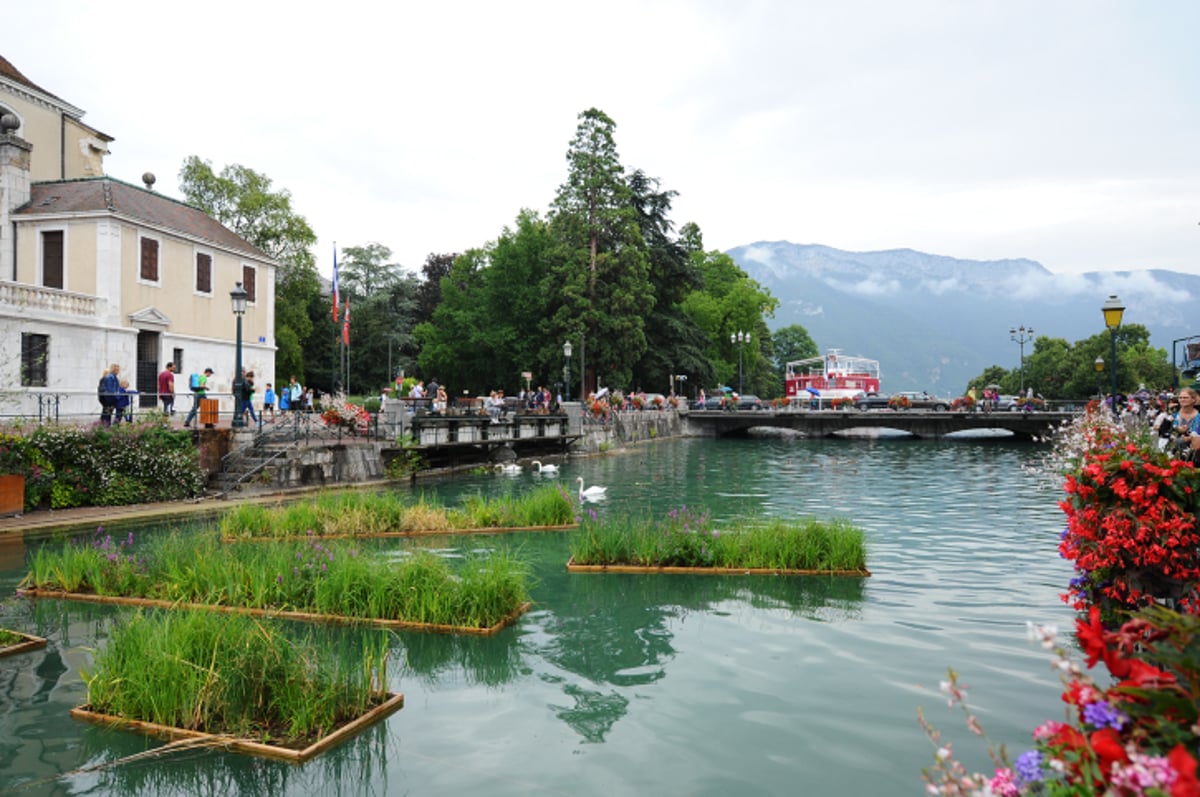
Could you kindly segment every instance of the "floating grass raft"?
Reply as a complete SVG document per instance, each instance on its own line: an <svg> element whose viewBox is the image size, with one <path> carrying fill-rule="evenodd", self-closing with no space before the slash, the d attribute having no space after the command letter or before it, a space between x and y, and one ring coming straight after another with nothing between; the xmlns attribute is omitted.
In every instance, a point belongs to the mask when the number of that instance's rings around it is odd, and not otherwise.
<svg viewBox="0 0 1200 797"><path fill-rule="evenodd" d="M168 607L183 607L307 620L373 624L393 628L451 633L492 634L511 623L529 608L527 567L503 549L484 556L469 556L453 569L447 560L425 550L397 559L361 553L347 542L310 539L267 546L227 546L210 534L151 536L144 545L135 544L132 534L118 542L98 533L91 544L77 543L60 548L42 547L32 557L31 570L22 583L27 596Z"/></svg>
<svg viewBox="0 0 1200 797"><path fill-rule="evenodd" d="M797 520L753 519L734 529L718 530L707 511L684 508L668 513L667 517L658 521L627 517L600 520L594 513L586 513L579 530L571 535L569 572L628 572L868 576L863 531L843 520L823 521L811 518Z"/></svg>
<svg viewBox="0 0 1200 797"><path fill-rule="evenodd" d="M396 493L334 493L321 495L314 500L272 506L242 505L223 516L220 522L221 536L227 540L287 539L314 536L326 538L400 537L437 534L492 533L511 531L561 530L575 527L574 507L568 494L559 485L545 485L522 495L488 498L479 495L467 496L458 507L448 508L426 498L412 500Z"/></svg>
<svg viewBox="0 0 1200 797"><path fill-rule="evenodd" d="M41 648L47 645L47 639L7 629L0 628L0 657L22 653Z"/></svg>
<svg viewBox="0 0 1200 797"><path fill-rule="evenodd" d="M209 746L297 762L307 760L402 707L403 695L386 691L388 646L386 633L369 634L356 645L329 639L317 644L310 636L296 642L270 626L245 617L225 618L202 612L157 612L137 615L116 627L104 647L97 651L93 671L83 673L88 687L88 703L70 711L78 719L173 740L194 740L197 746Z"/></svg>

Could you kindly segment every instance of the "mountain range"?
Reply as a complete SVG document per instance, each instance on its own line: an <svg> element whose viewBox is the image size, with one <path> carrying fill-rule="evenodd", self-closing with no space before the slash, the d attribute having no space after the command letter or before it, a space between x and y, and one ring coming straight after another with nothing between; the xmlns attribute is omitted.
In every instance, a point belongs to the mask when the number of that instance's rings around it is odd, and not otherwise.
<svg viewBox="0 0 1200 797"><path fill-rule="evenodd" d="M770 324L773 330L796 323L806 328L822 353L830 349L880 360L882 391L923 390L942 396L962 395L971 379L993 364L1015 369L1020 363L1020 345L1010 339L1010 329L1022 326L1073 343L1106 330L1101 308L1110 295L1117 295L1126 307L1123 322L1142 324L1150 330L1152 344L1172 355L1174 341L1200 335L1200 277L1164 269L1060 275L1029 259L979 261L929 254L907 249L853 253L821 245L778 241L747 244L727 251L737 264L781 302ZM1027 341L1023 352L1029 357L1034 345Z"/></svg>

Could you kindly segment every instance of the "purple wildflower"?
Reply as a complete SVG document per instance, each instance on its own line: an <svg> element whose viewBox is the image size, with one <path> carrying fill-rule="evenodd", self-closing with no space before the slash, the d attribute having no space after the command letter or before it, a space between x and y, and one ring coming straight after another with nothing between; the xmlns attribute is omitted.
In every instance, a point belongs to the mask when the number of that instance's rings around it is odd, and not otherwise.
<svg viewBox="0 0 1200 797"><path fill-rule="evenodd" d="M280 574L281 575L277 575L277 584L282 584L283 578L284 577Z"/></svg>
<svg viewBox="0 0 1200 797"><path fill-rule="evenodd" d="M1128 721L1128 717L1105 701L1098 701L1084 707L1083 714L1085 721L1097 728L1109 727L1115 730L1120 730Z"/></svg>
<svg viewBox="0 0 1200 797"><path fill-rule="evenodd" d="M1014 764L1014 768L1017 776L1018 784L1030 784L1039 782L1043 780L1042 764L1043 756L1041 752L1036 750L1027 750L1018 756Z"/></svg>

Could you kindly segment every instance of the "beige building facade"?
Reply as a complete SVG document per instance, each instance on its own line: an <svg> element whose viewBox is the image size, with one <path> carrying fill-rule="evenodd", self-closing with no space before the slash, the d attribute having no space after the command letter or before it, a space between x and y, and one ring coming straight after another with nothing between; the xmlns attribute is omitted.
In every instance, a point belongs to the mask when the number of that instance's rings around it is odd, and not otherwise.
<svg viewBox="0 0 1200 797"><path fill-rule="evenodd" d="M95 388L105 367L116 362L139 396L134 404L146 409L156 406L157 376L168 361L176 363L177 411L189 408L188 374L213 368L213 396L222 399L222 412L231 413L236 330L229 294L240 282L250 296L243 322L243 367L255 372L257 385L274 382L274 302L275 264L270 257L198 209L155 192L151 174L139 186L104 175L103 160L112 138L82 123L83 112L32 83L0 55L0 416L86 418L100 413Z"/></svg>

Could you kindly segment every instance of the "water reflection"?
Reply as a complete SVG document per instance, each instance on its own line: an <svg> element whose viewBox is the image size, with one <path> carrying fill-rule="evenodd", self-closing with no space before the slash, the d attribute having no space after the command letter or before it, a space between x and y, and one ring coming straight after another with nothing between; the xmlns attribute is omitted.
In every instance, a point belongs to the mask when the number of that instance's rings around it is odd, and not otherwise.
<svg viewBox="0 0 1200 797"><path fill-rule="evenodd" d="M81 747L93 771L69 777L79 794L93 792L118 794L192 797L197 794L258 795L311 794L391 794L386 764L388 747L396 743L386 723L376 723L340 745L336 756L320 756L301 765L224 752L216 748L175 750L165 749L135 734L90 727L83 733Z"/></svg>
<svg viewBox="0 0 1200 797"><path fill-rule="evenodd" d="M427 685L434 686L445 680L461 680L469 685L500 686L514 679L523 668L519 637L509 628L491 637L484 637L421 633L403 633L400 651L406 666L406 672L421 678Z"/></svg>

